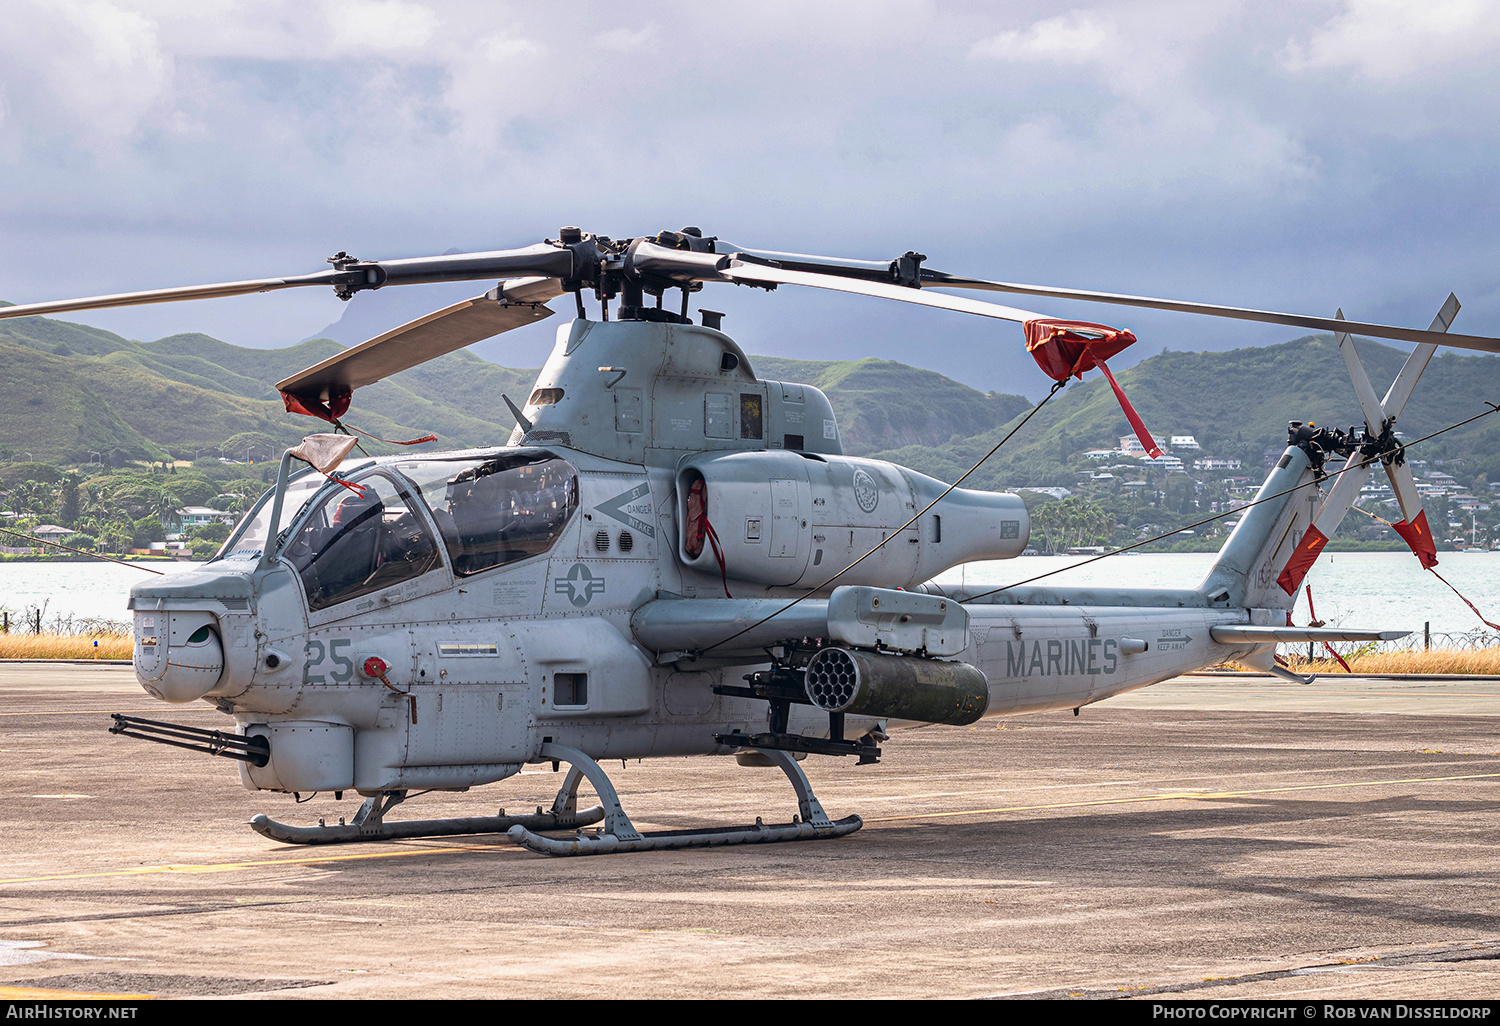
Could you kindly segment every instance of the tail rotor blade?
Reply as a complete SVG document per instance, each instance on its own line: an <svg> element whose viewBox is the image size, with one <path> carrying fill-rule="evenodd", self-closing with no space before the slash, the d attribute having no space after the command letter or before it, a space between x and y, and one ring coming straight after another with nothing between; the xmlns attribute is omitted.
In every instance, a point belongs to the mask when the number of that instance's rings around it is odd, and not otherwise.
<svg viewBox="0 0 1500 1026"><path fill-rule="evenodd" d="M1365 422L1366 429L1373 438L1381 434L1386 414L1377 396L1355 348L1352 336L1341 331L1335 337L1350 376ZM1335 320L1344 320L1341 308L1336 314Z"/></svg>
<svg viewBox="0 0 1500 1026"><path fill-rule="evenodd" d="M1381 403L1388 417L1396 418L1400 416L1421 375L1437 348L1436 343L1421 345L1410 355ZM1455 294L1451 293L1429 327L1430 332L1445 334L1459 311L1460 305Z"/></svg>
<svg viewBox="0 0 1500 1026"><path fill-rule="evenodd" d="M1391 486L1400 506L1403 522L1414 522L1424 509L1410 466L1405 462L1398 464L1389 464L1384 467Z"/></svg>

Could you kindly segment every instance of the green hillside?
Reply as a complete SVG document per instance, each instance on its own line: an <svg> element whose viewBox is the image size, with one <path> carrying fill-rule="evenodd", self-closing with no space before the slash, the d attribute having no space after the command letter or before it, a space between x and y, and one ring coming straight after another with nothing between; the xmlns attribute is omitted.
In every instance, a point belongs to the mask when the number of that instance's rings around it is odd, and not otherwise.
<svg viewBox="0 0 1500 1026"><path fill-rule="evenodd" d="M244 349L200 334L175 335L152 342L133 341L99 329L35 316L0 323L0 447L43 462L88 462L102 452L135 459L187 458L232 438L279 447L293 443L315 425L285 412L272 383L341 349L325 338L275 350ZM1266 448L1280 448L1288 419L1348 426L1360 419L1342 361L1330 336L1314 335L1275 346L1211 353L1163 352L1118 375L1148 425L1157 435L1192 434L1210 454L1243 459L1247 473L1258 472ZM1021 396L980 392L933 372L885 360L809 361L755 355L751 361L759 377L812 383L828 394L838 416L847 452L890 459L949 481L968 469L1031 405ZM508 437L513 424L500 395L523 402L537 372L495 365L461 350L360 390L352 420L363 429L393 439L434 432L444 446L491 445ZM1093 374L1070 385L970 481L980 486L1071 485L1077 478L1076 454L1085 448L1113 446L1130 429L1105 381ZM1483 410L1483 400L1500 398L1500 360L1446 352L1434 359L1400 425L1409 439ZM1500 480L1500 426L1484 421L1424 447L1431 459L1465 457ZM1364 341L1359 345L1377 390L1383 391L1405 358L1401 351Z"/></svg>
<svg viewBox="0 0 1500 1026"><path fill-rule="evenodd" d="M11 511L77 528L112 552L147 544L165 531L161 513L187 503L242 511L269 482L275 453L321 425L285 411L273 383L342 349L325 338L275 350L243 349L197 333L139 343L95 328L42 318L0 321L0 488ZM1331 336L1313 335L1275 346L1211 353L1163 352L1118 375L1149 428L1158 436L1193 435L1202 451L1176 453L1188 464L1198 454L1242 460L1242 471L1169 474L1161 464L1113 456L1099 462L1082 455L1088 449L1114 449L1130 429L1109 386L1096 373L1067 385L966 482L973 487L993 489L1062 486L1073 494L1062 503L1034 491L1023 493L1037 514L1034 544L1055 548L1094 543L1125 544L1241 504L1284 445L1289 419L1347 428L1361 420L1346 371ZM1025 397L978 391L931 371L883 360L812 361L752 355L750 364L761 378L809 383L825 391L836 412L846 453L884 458L950 482L967 471L1033 408ZM392 440L437 433L438 449L503 443L514 425L500 396L524 403L537 371L499 367L463 349L360 390L350 418L357 427ZM1458 486L1425 502L1443 545L1456 545L1464 533L1500 537L1500 503L1490 510L1460 496L1466 489L1488 502L1500 480L1499 414L1445 435L1411 452L1422 474L1442 469ZM1500 398L1500 359L1446 352L1434 359L1399 425L1408 442L1483 411ZM1364 341L1359 346L1377 392L1382 393L1406 357L1403 351ZM1399 545L1379 523L1359 523L1335 544ZM1217 547L1221 524L1173 542L1180 547ZM257 466L224 463L220 456L253 459ZM209 552L218 539L204 536L193 543Z"/></svg>
<svg viewBox="0 0 1500 1026"><path fill-rule="evenodd" d="M1244 459L1247 474L1259 478L1266 448L1282 448L1289 419L1346 428L1362 421L1343 361L1331 336L1315 334L1280 345L1213 353L1165 352L1116 375L1150 430L1156 435L1193 434L1207 453ZM1131 430L1107 382L1092 373L1083 382L1073 381L969 481L980 487L1071 485L1078 475L1067 467L1069 457L1087 448L1112 447ZM1408 441L1483 411L1485 399L1500 401L1500 359L1444 353L1433 359L1399 423ZM972 437L936 446L891 447L874 454L949 480L971 467L1015 421ZM1423 446L1421 457L1439 460L1463 457L1479 468L1495 463L1490 479L1500 470L1500 421L1500 416L1463 428ZM1407 356L1402 351L1363 340L1357 344L1377 393L1382 395Z"/></svg>
<svg viewBox="0 0 1500 1026"><path fill-rule="evenodd" d="M18 454L29 451L41 462L71 455L87 461L90 452L122 448L160 459L163 454L122 416L93 388L107 375L80 373L81 359L56 356L0 340L0 442ZM126 373L121 377L131 379L136 373Z"/></svg>
<svg viewBox="0 0 1500 1026"><path fill-rule="evenodd" d="M46 318L0 320L0 446L16 455L62 463L89 462L102 453L120 459L193 458L198 451L234 442L282 448L316 427L307 419L287 414L272 383L341 351L339 344L322 338L275 350L244 349L201 334L180 334L149 342L132 341L106 331ZM838 414L847 451L858 454L901 445L938 445L980 433L1030 406L1023 397L981 393L933 372L881 360L829 362L753 357L753 365L762 377L811 383L826 391ZM462 349L360 390L351 420L359 428L387 438L407 438L431 432L447 447L493 444L507 439L514 424L500 397L504 394L523 404L538 371L501 367Z"/></svg>
<svg viewBox="0 0 1500 1026"><path fill-rule="evenodd" d="M774 380L790 380L814 385L827 393L836 412L846 452L857 455L906 446L941 446L955 437L978 435L1032 407L1023 396L981 392L937 374L891 361L868 358L856 361L807 361L755 355L751 361L758 376Z"/></svg>

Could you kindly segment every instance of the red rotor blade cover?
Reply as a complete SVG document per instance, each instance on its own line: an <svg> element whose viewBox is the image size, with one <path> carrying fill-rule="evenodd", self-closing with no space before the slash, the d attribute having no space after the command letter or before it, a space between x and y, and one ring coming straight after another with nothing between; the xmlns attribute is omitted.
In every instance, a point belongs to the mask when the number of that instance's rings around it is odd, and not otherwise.
<svg viewBox="0 0 1500 1026"><path fill-rule="evenodd" d="M1038 318L1023 322L1027 348L1043 372L1056 381L1064 381L1070 376L1082 377L1083 372L1097 367L1106 377L1126 417L1145 450L1154 459L1163 453L1104 361L1138 341L1131 331L1094 323L1047 318Z"/></svg>
<svg viewBox="0 0 1500 1026"><path fill-rule="evenodd" d="M1405 540L1424 568L1430 569L1438 564L1435 545L1426 517L1423 509L1411 523L1404 520L1391 525L1396 532Z"/></svg>
<svg viewBox="0 0 1500 1026"><path fill-rule="evenodd" d="M352 398L352 390L347 388L335 394L330 395L326 403L314 395L296 395L283 391L281 393L286 410L292 413L311 416L333 424L350 409Z"/></svg>

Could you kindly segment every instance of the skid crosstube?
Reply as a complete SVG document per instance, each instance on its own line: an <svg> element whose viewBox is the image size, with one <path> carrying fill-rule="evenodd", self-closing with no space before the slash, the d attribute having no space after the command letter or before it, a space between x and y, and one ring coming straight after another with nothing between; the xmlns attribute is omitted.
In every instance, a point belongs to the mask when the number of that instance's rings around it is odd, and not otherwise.
<svg viewBox="0 0 1500 1026"><path fill-rule="evenodd" d="M563 788L575 790L585 776L594 788L605 811L603 824L597 833L564 839L549 838L523 825L512 826L507 833L512 841L538 853L557 856L605 854L663 849L832 838L853 833L863 825L857 814L831 822L819 803L803 770L789 752L776 749L755 749L785 772L798 797L799 812L789 824L765 825L758 817L755 825L646 833L638 832L625 813L606 773L597 762L582 752L550 741L541 747L541 758L569 762L570 768Z"/></svg>
<svg viewBox="0 0 1500 1026"><path fill-rule="evenodd" d="M249 823L255 831L273 840L291 844L343 843L417 837L505 833L511 841L538 853L557 856L605 854L679 848L821 839L844 836L860 829L863 821L856 814L834 822L829 819L815 796L806 775L790 753L776 749L755 749L785 772L797 795L799 810L790 823L766 825L758 816L753 825L642 833L631 823L606 772L593 758L569 746L548 742L539 749L540 761L568 762L569 768L550 811L538 806L535 814L507 816L502 808L499 816L385 822L384 815L407 798L407 791L389 791L367 798L350 824L294 827L257 814ZM577 810L577 789L585 778L594 788L602 804L581 811ZM541 831L576 830L572 838L547 837ZM581 828L603 821L597 833L585 834Z"/></svg>

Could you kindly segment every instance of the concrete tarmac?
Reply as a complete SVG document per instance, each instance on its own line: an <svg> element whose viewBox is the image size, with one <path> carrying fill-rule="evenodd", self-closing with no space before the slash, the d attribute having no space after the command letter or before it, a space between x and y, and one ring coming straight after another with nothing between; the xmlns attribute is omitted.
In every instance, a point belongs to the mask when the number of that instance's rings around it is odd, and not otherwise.
<svg viewBox="0 0 1500 1026"><path fill-rule="evenodd" d="M804 764L830 817L859 813L867 826L846 839L569 859L539 857L495 835L306 848L267 842L244 824L257 811L300 825L354 814L357 798L308 800L242 791L230 761L107 734L108 712L118 711L217 728L230 721L205 706L169 708L140 692L128 667L3 664L0 678L0 997L52 992L284 998L835 997L1112 997L1166 999L1500 998L1500 681L1325 678L1305 688L1262 677L1186 677L1071 713L895 731L878 766L814 757ZM782 774L721 759L667 759L608 766L634 823L645 830L788 820L796 805ZM547 765L467 794L432 794L405 804L392 818L479 815L549 803L562 777Z"/></svg>

